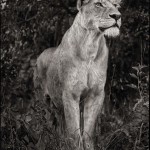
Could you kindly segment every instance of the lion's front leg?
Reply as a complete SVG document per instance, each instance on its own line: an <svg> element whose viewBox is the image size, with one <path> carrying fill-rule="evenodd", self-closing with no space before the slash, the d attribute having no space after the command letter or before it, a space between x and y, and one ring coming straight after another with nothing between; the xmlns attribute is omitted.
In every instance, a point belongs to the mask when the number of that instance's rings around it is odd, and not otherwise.
<svg viewBox="0 0 150 150"><path fill-rule="evenodd" d="M89 97L85 100L84 105L84 132L83 137L84 149L87 150L94 150L93 139L93 133L96 119L100 111L101 111L104 99L104 90L102 90L104 89L100 90L98 94L94 94L94 92L91 93Z"/></svg>
<svg viewBox="0 0 150 150"><path fill-rule="evenodd" d="M72 92L68 91L64 91L63 94L63 101L65 117L67 128L67 132L68 130L69 137L73 138L74 141L72 142L76 145L75 146L78 150L82 150L82 142L80 130L80 119L79 102L79 97L75 96Z"/></svg>

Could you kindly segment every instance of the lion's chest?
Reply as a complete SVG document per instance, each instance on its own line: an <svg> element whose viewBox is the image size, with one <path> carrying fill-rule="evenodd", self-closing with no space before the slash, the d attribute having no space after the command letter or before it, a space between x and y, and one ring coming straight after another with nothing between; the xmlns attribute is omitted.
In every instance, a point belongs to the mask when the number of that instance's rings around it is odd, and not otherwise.
<svg viewBox="0 0 150 150"><path fill-rule="evenodd" d="M66 77L67 77L65 81L66 81L68 87L70 87L70 89L74 90L78 89L82 90L84 88L92 89L92 88L106 84L105 83L106 75L106 71L102 68L98 64L93 62L94 61L90 61L88 62L83 62L75 67L71 68Z"/></svg>
<svg viewBox="0 0 150 150"><path fill-rule="evenodd" d="M106 71L102 68L104 67L102 67L98 64L91 61L87 66L88 67L87 72L87 84L89 88L92 88L98 85L99 86L103 85L105 83L106 75Z"/></svg>

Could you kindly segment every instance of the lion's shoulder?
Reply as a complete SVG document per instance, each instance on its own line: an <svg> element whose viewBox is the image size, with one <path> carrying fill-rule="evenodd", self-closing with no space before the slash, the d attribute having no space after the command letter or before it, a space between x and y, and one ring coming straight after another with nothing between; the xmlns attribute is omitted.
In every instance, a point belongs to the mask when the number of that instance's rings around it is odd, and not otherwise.
<svg viewBox="0 0 150 150"><path fill-rule="evenodd" d="M51 48L45 49L40 55L37 60L41 60L46 61L51 58L54 52L56 51L57 47L53 47Z"/></svg>

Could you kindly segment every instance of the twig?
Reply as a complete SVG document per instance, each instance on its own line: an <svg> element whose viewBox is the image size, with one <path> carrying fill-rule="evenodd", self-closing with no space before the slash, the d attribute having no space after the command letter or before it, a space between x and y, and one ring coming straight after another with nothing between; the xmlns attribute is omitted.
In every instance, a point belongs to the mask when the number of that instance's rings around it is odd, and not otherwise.
<svg viewBox="0 0 150 150"><path fill-rule="evenodd" d="M137 138L136 136L136 140L134 145L134 149L132 150L136 150L136 146L138 142Z"/></svg>
<svg viewBox="0 0 150 150"><path fill-rule="evenodd" d="M140 129L139 139L138 142L139 140L139 144L141 140L142 130L144 123L142 123Z"/></svg>
<svg viewBox="0 0 150 150"><path fill-rule="evenodd" d="M142 97L141 99L139 99L137 103L134 105L133 110L134 112L136 110L137 106L143 102L143 101Z"/></svg>
<svg viewBox="0 0 150 150"><path fill-rule="evenodd" d="M110 102L110 97L112 93L112 89L113 81L115 74L116 68L116 64L114 64L113 68L113 72L112 77L109 88L110 88L109 99L108 101Z"/></svg>

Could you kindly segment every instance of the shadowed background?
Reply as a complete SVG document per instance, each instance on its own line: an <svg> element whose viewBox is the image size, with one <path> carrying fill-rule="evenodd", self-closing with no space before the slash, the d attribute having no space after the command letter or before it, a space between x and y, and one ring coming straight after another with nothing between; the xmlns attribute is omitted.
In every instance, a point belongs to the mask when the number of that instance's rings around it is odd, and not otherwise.
<svg viewBox="0 0 150 150"><path fill-rule="evenodd" d="M41 150L71 150L70 145L71 141L60 136L60 134L63 129L64 120L61 119L59 110L56 109L50 101L49 106L42 102L42 98L36 96L33 86L33 71L37 57L43 50L49 47L58 46L66 30L70 27L77 12L76 7L76 0L23 0L2 0L1 3L1 53L1 150L37 150L37 146ZM95 129L95 141L97 150L149 150L148 137L149 125L148 121L149 111L149 56L149 0L124 0L121 5L122 20L121 35L115 39L109 39L108 44L110 51L108 69L104 110L102 114L98 117Z"/></svg>

